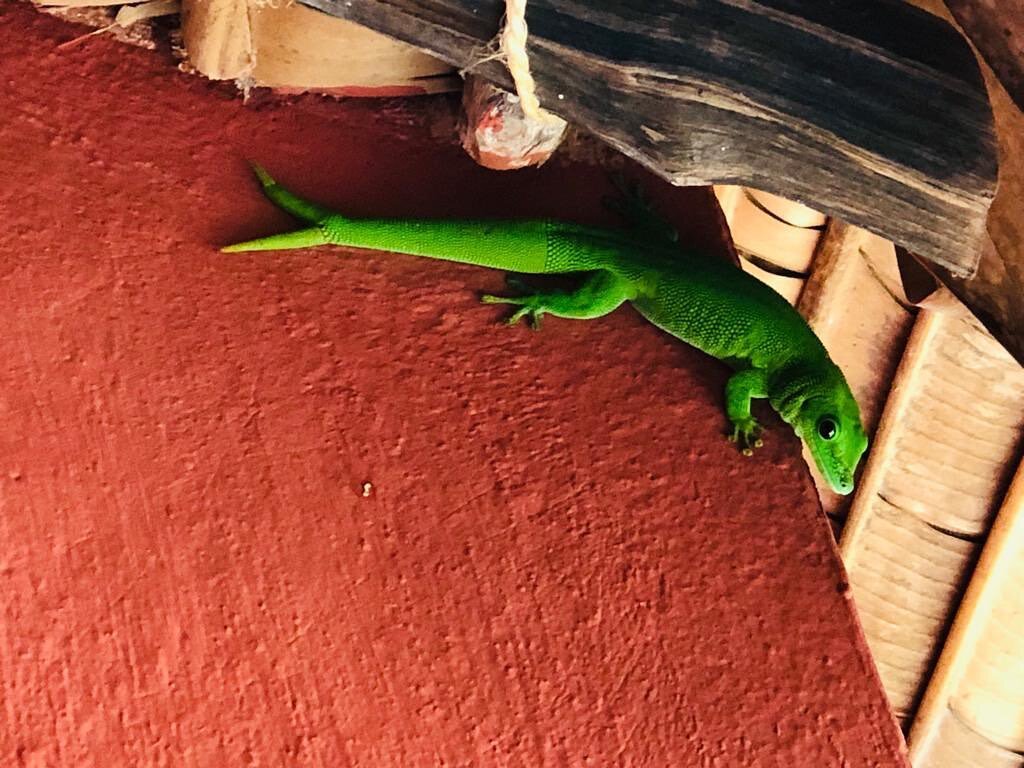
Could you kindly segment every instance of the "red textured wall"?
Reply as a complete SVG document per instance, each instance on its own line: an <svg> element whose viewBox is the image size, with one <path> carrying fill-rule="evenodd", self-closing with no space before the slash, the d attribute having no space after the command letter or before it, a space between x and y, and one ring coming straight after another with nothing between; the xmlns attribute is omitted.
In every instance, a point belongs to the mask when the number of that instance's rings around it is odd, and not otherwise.
<svg viewBox="0 0 1024 768"><path fill-rule="evenodd" d="M773 421L764 452L746 461L721 437L723 367L660 334L627 309L590 323L550 320L541 333L498 326L499 309L476 305L475 292L501 288L497 273L400 257L327 250L224 257L214 246L289 226L258 196L241 159L258 158L299 189L357 214L556 214L598 221L603 172L566 162L508 176L476 169L450 140L448 102L240 101L229 89L173 72L165 54L125 49L101 37L58 51L79 30L16 5L0 4L0 584L0 766L90 766L883 766L902 765L902 747L857 628L830 540L794 438ZM705 192L660 190L692 242L722 250Z"/></svg>

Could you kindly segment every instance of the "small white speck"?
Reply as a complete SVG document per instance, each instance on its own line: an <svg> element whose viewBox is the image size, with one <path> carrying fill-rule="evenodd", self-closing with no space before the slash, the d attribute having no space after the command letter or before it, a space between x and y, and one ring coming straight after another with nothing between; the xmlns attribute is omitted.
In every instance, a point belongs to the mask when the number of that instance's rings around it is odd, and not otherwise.
<svg viewBox="0 0 1024 768"><path fill-rule="evenodd" d="M370 496L372 492L373 488L372 484L369 482L364 482L362 485L362 496L365 498Z"/></svg>
<svg viewBox="0 0 1024 768"><path fill-rule="evenodd" d="M557 98L560 100L564 100L564 94L561 94L561 93L557 95Z"/></svg>

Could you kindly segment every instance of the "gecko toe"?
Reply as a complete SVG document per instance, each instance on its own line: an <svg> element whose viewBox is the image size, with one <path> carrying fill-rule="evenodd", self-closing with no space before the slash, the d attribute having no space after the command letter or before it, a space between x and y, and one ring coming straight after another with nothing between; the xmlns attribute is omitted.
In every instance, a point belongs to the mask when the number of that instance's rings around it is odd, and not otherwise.
<svg viewBox="0 0 1024 768"><path fill-rule="evenodd" d="M525 317L531 318L533 311L532 307L527 306L523 306L509 317L505 322L507 325L512 326L517 325L519 321Z"/></svg>
<svg viewBox="0 0 1024 768"><path fill-rule="evenodd" d="M734 423L731 434L727 435L728 439L739 447L741 452L744 456L752 456L755 449L763 447L763 441L759 436L761 432L761 428L754 419L747 421L743 421L738 423Z"/></svg>

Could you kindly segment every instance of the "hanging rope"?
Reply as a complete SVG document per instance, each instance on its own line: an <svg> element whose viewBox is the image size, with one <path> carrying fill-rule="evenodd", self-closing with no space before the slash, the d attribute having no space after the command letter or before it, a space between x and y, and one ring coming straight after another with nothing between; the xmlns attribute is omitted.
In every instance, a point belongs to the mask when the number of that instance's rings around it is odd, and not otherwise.
<svg viewBox="0 0 1024 768"><path fill-rule="evenodd" d="M525 18L527 0L506 0L506 9L504 26L500 34L500 43L507 67L513 79L523 112L528 118L544 122L551 122L561 119L542 109L536 91L536 85L530 69L529 57L526 48L528 29Z"/></svg>

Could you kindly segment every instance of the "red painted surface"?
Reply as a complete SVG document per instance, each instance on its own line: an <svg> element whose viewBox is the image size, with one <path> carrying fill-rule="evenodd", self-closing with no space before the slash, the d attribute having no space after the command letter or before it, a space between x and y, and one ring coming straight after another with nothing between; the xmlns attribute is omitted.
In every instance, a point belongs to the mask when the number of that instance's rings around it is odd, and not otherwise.
<svg viewBox="0 0 1024 768"><path fill-rule="evenodd" d="M313 98L245 106L228 90L174 72L164 57L98 39L59 54L53 46L81 32L20 6L0 5L0 309L0 764L7 766L768 766L902 766L902 746L857 629L829 536L795 440L774 422L762 455L745 461L721 438L723 367L653 331L628 310L589 324L552 320L541 333L498 327L496 309L475 304L475 291L501 287L496 273L399 257L324 250L226 257L213 246L288 226L258 195L241 158L259 158L297 188L355 213L598 215L601 171L553 162L540 171L495 175L472 166L451 139L445 102L341 103ZM714 221L703 192L661 192L681 205L687 240L714 247Z"/></svg>
<svg viewBox="0 0 1024 768"><path fill-rule="evenodd" d="M318 94L341 97L376 98L404 97L409 96L420 96L428 93L423 87L415 86L392 85L394 86L343 86L332 88L321 88L315 89ZM274 88L275 93L285 96L292 96L304 93L310 89L293 88Z"/></svg>

